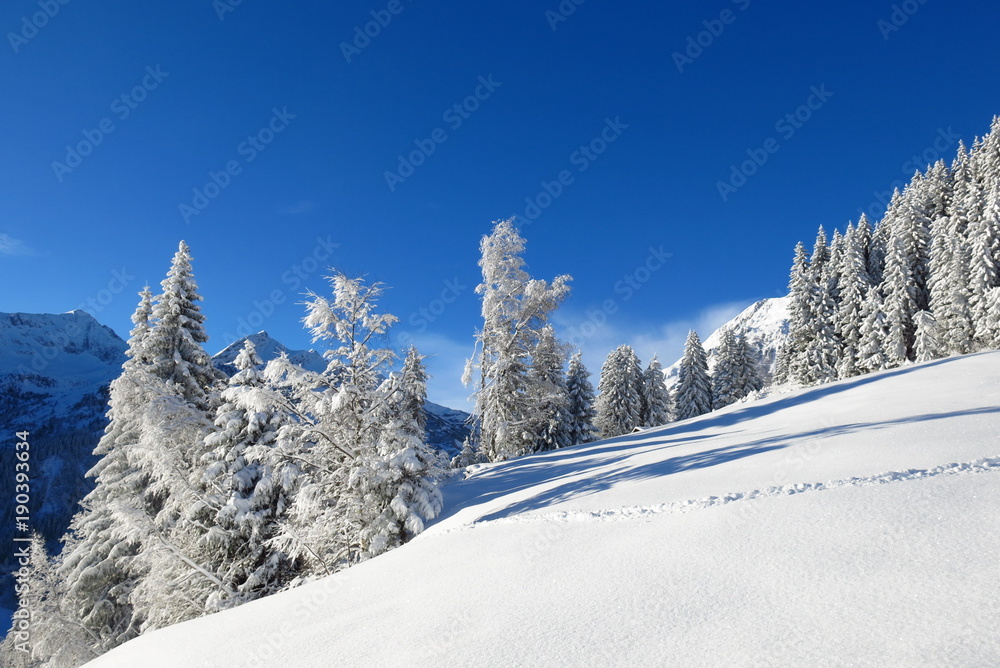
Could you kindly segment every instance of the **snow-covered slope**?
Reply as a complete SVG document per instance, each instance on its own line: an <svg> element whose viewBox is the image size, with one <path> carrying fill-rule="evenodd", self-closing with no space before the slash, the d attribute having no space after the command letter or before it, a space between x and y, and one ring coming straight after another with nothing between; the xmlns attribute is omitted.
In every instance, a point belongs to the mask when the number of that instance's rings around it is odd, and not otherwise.
<svg viewBox="0 0 1000 668"><path fill-rule="evenodd" d="M1000 352L927 363L734 406L691 420L609 440L478 468L446 487L445 516L410 544L334 576L243 607L148 634L90 663L94 668L199 666L526 665L831 666L1000 665L1000 441Z"/></svg>
<svg viewBox="0 0 1000 668"><path fill-rule="evenodd" d="M767 381L772 376L777 352L788 334L788 297L766 299L756 302L703 340L703 345L708 355L710 369L714 368L716 351L721 342L722 331L733 329L737 336L744 336L759 352L759 362L761 370ZM677 381L680 360L665 370L666 385L671 388Z"/></svg>

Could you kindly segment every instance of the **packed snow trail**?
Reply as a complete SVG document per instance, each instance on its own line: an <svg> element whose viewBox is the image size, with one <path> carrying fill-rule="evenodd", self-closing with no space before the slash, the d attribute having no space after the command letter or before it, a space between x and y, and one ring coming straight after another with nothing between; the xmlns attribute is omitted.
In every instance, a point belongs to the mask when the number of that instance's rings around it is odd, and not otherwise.
<svg viewBox="0 0 1000 668"><path fill-rule="evenodd" d="M626 521L643 520L656 515L682 513L740 502L747 502L769 497L786 496L849 487L889 484L943 476L973 474L991 472L1000 472L1000 457L989 457L970 462L949 464L923 470L917 469L886 473L874 476L858 477L814 483L799 483L709 497L700 499L646 506L636 506L594 511L564 511L552 513L521 514L492 520L483 520L459 527L448 529L445 533L478 528L492 524L552 522Z"/></svg>

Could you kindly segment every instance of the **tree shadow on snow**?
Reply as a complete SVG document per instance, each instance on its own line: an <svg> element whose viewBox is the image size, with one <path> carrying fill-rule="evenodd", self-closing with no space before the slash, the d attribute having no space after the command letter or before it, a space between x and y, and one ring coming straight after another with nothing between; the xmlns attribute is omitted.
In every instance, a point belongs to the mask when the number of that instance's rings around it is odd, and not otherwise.
<svg viewBox="0 0 1000 668"><path fill-rule="evenodd" d="M717 434L686 435L686 432L731 425L750 418L745 413L766 414L776 409L773 403L763 407L752 406L714 417L708 416L666 427L514 460L495 465L468 479L446 487L447 509L439 521L465 508L536 487L545 487L537 493L482 516L475 521L485 521L543 509L558 503L605 491L623 483L659 478L686 471L708 468L765 452L787 448L805 441L908 424L1000 412L1000 405L949 412L919 415L892 420L825 426L792 434L782 433L745 442L681 454L654 462L631 465L632 457L670 449L702 439L710 439ZM805 403L808 393L788 399L793 404ZM734 432L730 430L725 434L731 438Z"/></svg>

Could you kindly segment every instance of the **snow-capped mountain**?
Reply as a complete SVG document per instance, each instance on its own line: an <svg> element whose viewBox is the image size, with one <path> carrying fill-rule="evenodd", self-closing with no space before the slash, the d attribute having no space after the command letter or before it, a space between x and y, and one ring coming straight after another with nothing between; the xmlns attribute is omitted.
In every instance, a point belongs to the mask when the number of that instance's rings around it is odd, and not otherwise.
<svg viewBox="0 0 1000 668"><path fill-rule="evenodd" d="M64 532L80 500L92 486L84 474L96 461L92 453L104 429L108 385L121 371L127 344L110 329L100 324L88 312L77 310L61 314L0 313L0 425L5 461L10 462L0 480L0 496L9 503L14 496L13 433L24 431L30 432L31 528L40 532L50 541L58 540ZM0 543L9 545L13 530L13 521L0 525ZM13 587L2 586L1 604L11 607ZM5 576L15 567L8 552L0 562Z"/></svg>
<svg viewBox="0 0 1000 668"><path fill-rule="evenodd" d="M237 340L216 354L212 358L213 364L228 375L232 375L235 371L234 362L247 340L251 341L254 345L258 354L264 362L277 358L283 352L289 357L290 361L310 371L321 372L326 369L327 363L320 353L314 350L291 350L272 337L265 330Z"/></svg>
<svg viewBox="0 0 1000 668"><path fill-rule="evenodd" d="M721 342L722 331L732 329L736 335L746 337L759 353L759 367L766 382L773 375L777 352L786 339L788 332L788 296L761 300L753 304L702 341L708 357L710 370L714 367L717 348ZM672 387L677 381L680 359L664 371L667 386Z"/></svg>
<svg viewBox="0 0 1000 668"><path fill-rule="evenodd" d="M425 532L404 546L337 574L239 607L146 634L87 664L95 668L288 665L298 668L365 665L546 666L880 666L1000 666L1000 564L1000 460L996 436L1000 426L1000 351L914 365L730 406L706 415L637 433L472 469L444 487L445 511Z"/></svg>
<svg viewBox="0 0 1000 668"><path fill-rule="evenodd" d="M285 352L292 362L312 371L320 372L326 369L327 363L321 354L314 350L291 350L264 331L254 334L237 340L212 357L213 364L225 373L232 374L235 370L233 363L247 340L253 341L258 354L265 363ZM453 457L461 450L461 444L470 431L467 422L469 414L462 411L449 408L428 401L425 405L425 411L427 418L427 442Z"/></svg>

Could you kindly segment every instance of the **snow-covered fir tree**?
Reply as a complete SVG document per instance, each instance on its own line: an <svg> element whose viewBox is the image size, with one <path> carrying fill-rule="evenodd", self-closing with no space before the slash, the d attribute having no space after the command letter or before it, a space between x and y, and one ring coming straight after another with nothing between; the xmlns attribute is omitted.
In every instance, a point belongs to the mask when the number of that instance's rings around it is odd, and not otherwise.
<svg viewBox="0 0 1000 668"><path fill-rule="evenodd" d="M670 422L671 406L671 396L669 390L666 386L662 366L655 354L643 373L641 426L648 427L660 426Z"/></svg>
<svg viewBox="0 0 1000 668"><path fill-rule="evenodd" d="M800 241L795 248L793 264L790 272L789 287L789 325L788 335L779 353L775 378L776 382L784 382L788 380L798 380L803 376L806 364L805 359L805 352L812 336L812 321L810 299L810 264L805 247Z"/></svg>
<svg viewBox="0 0 1000 668"><path fill-rule="evenodd" d="M862 244L864 233L849 225L840 262L840 300L836 307L835 320L835 334L839 342L839 359L836 366L838 378L848 378L859 374L858 357L861 341L862 312L864 299L870 286L867 281L868 275Z"/></svg>
<svg viewBox="0 0 1000 668"><path fill-rule="evenodd" d="M937 321L929 311L923 310L917 312L914 318L916 332L915 337L915 362L925 362L940 358L945 356L945 348L941 340L941 333Z"/></svg>
<svg viewBox="0 0 1000 668"><path fill-rule="evenodd" d="M885 351L884 345L887 339L888 330L878 286L870 289L863 305L862 314L861 339L858 352L857 367L863 373L878 371L888 368L888 361Z"/></svg>
<svg viewBox="0 0 1000 668"><path fill-rule="evenodd" d="M541 330L533 351L528 376L530 392L534 395L533 413L529 419L531 433L536 435L535 451L544 451L565 447L573 444L570 428L571 419L568 390L564 368L565 364L565 346L558 341L551 325L546 325Z"/></svg>
<svg viewBox="0 0 1000 668"><path fill-rule="evenodd" d="M729 405L746 397L751 393L762 389L763 385L753 348L745 336L737 336L732 329L728 328L723 331L719 347L716 352L716 360L712 375L713 400L712 407L716 409Z"/></svg>
<svg viewBox="0 0 1000 668"><path fill-rule="evenodd" d="M442 465L438 454L425 444L425 420L426 382L428 377L420 355L412 346L408 351L402 370L383 383L380 392L385 398L382 404L382 426L374 449L362 451L353 464L350 477L347 482L348 521L358 523L360 558L372 557L398 546L423 531L425 523L438 515L443 502L437 483Z"/></svg>
<svg viewBox="0 0 1000 668"><path fill-rule="evenodd" d="M533 451L539 436L532 431L533 398L536 393L530 387L529 371L532 353L551 313L568 294L570 276L559 276L551 283L530 278L524 267L523 255L525 243L510 219L496 222L491 234L483 237L480 247L483 282L476 288L482 299L483 327L477 334L478 358L470 359L463 380L470 381L474 368L478 368L479 376L474 413L479 450L490 461L501 461Z"/></svg>
<svg viewBox="0 0 1000 668"><path fill-rule="evenodd" d="M81 509L73 519L69 529L71 538L64 549L60 571L68 606L74 610L76 621L92 638L95 651L102 653L138 635L142 620L135 616L129 596L140 579L140 571L134 561L142 543L143 532L141 496L148 482L148 474L137 468L129 456L138 444L143 430L143 414L154 394L155 378L148 372L149 358L145 344L152 327L153 296L147 285L140 294L140 301L132 318L133 326L121 375L111 383L107 427L94 452L101 458L87 475L95 479L95 487L81 502Z"/></svg>
<svg viewBox="0 0 1000 668"><path fill-rule="evenodd" d="M674 399L675 405L675 416L678 421L709 413L712 409L712 384L708 369L707 357L700 339L695 331L691 329L686 340L684 354L679 364L678 382L675 389Z"/></svg>
<svg viewBox="0 0 1000 668"><path fill-rule="evenodd" d="M627 345L621 345L609 354L602 368L598 389L595 424L602 438L608 438L632 432L637 427L642 426L642 417L643 377L639 361L633 349Z"/></svg>
<svg viewBox="0 0 1000 668"><path fill-rule="evenodd" d="M215 430L204 439L209 452L203 457L205 470L201 481L205 488L203 499L189 512L202 528L203 535L196 542L195 558L218 577L222 584L211 590L206 599L206 609L210 611L235 606L278 591L291 580L295 566L282 551L274 549L271 542L295 492L297 467L287 472L287 464L276 460L280 431L291 423L291 417L283 407L284 398L267 384L260 368L262 362L252 341L247 340L234 362L236 371L222 395L223 403L216 413Z"/></svg>
<svg viewBox="0 0 1000 668"><path fill-rule="evenodd" d="M567 428L569 444L579 444L593 441L597 433L597 429L594 424L596 416L594 388L589 379L590 374L582 360L582 353L578 351L570 359L567 374L566 386L569 403L568 410L569 420Z"/></svg>

